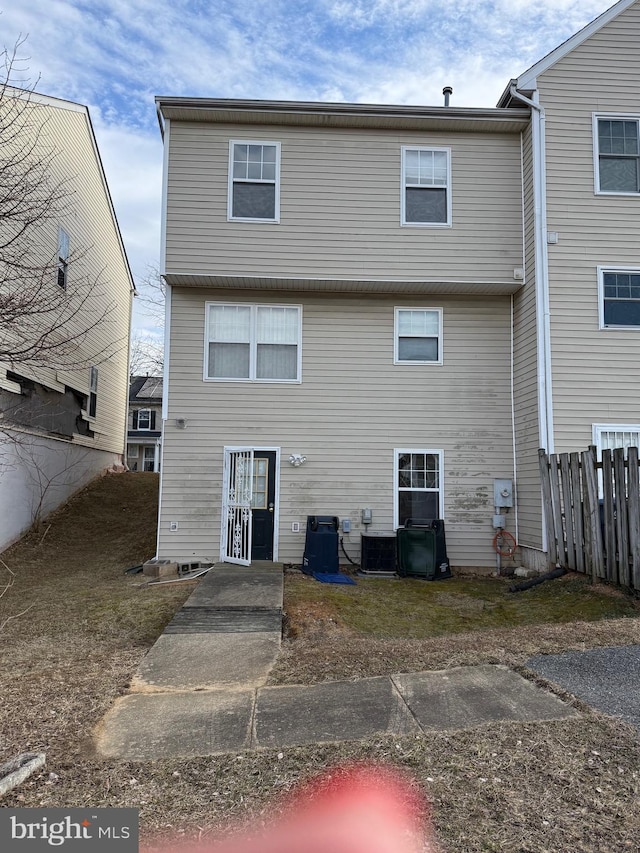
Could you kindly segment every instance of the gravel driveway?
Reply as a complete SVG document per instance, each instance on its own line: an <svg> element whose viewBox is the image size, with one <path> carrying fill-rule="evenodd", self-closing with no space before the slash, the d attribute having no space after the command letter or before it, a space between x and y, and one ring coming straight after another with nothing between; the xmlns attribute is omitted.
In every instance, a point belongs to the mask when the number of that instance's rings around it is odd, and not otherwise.
<svg viewBox="0 0 640 853"><path fill-rule="evenodd" d="M573 651L555 655L537 655L528 659L527 667L554 682L597 709L607 714L620 717L640 730L640 644L620 647L599 648L581 652Z"/></svg>

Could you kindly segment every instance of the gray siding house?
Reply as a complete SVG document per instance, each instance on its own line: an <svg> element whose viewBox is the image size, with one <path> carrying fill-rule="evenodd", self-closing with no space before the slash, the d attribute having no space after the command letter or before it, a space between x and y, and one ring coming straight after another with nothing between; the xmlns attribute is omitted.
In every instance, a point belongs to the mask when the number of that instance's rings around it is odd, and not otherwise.
<svg viewBox="0 0 640 853"><path fill-rule="evenodd" d="M409 518L444 518L449 556L454 566L493 566L494 479L513 480L516 498L505 525L519 541L524 563L543 566L542 504L537 469L537 448L582 449L592 442L638 441L640 395L627 393L640 327L640 250L630 237L638 228L640 188L631 177L638 169L638 99L640 3L624 0L508 86L497 108L424 107L178 98L157 98L165 147L163 275L167 284L167 345L158 557L180 559L301 561L307 515L330 515L345 520L344 547L357 560L361 534L389 534Z"/></svg>

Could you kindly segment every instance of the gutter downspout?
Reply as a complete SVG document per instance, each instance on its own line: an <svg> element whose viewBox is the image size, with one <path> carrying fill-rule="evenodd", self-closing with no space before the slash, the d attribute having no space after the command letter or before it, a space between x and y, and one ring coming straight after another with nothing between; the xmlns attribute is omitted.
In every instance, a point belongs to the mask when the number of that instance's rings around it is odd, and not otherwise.
<svg viewBox="0 0 640 853"><path fill-rule="evenodd" d="M535 270L537 349L538 399L539 445L549 454L554 453L554 442L550 323L549 278L547 238L546 147L546 118L544 108L539 104L539 91L535 90L532 100L518 92L513 83L509 90L511 97L528 105L532 110L532 120L534 212ZM545 552L548 546L545 526L542 525L542 547Z"/></svg>

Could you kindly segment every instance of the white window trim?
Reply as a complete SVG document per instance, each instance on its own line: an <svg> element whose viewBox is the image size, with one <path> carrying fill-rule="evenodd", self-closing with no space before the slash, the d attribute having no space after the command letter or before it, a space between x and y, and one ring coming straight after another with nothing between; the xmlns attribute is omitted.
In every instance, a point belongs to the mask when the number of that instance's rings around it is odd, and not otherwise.
<svg viewBox="0 0 640 853"><path fill-rule="evenodd" d="M600 423L594 423L592 426L592 439L593 443L597 448L599 461L601 458L602 448L601 443L601 437L603 432L636 432L640 435L640 424Z"/></svg>
<svg viewBox="0 0 640 853"><path fill-rule="evenodd" d="M613 265L597 266L598 286L598 307L599 329L613 332L622 331L631 331L640 332L640 325L606 325L604 321L604 273L617 273L615 272L640 274L640 267Z"/></svg>
<svg viewBox="0 0 640 853"><path fill-rule="evenodd" d="M281 152L281 143L269 140L239 139L231 139L229 143L228 180L227 220L233 222L280 223L280 174ZM233 216L233 191L234 181L233 174L234 148L235 144L250 145L266 145L275 146L276 150L275 187L274 218L272 219L241 217ZM262 183L272 183L264 181L258 181Z"/></svg>
<svg viewBox="0 0 640 853"><path fill-rule="evenodd" d="M606 191L600 189L599 148L598 119L612 120L633 121L638 122L640 136L640 114L629 114L607 113L594 112L592 115L592 133L593 155L594 181L594 194L599 195L612 196L633 197L637 198L640 194L639 192L626 192Z"/></svg>
<svg viewBox="0 0 640 853"><path fill-rule="evenodd" d="M131 458L139 458L139 444L129 444L127 454Z"/></svg>
<svg viewBox="0 0 640 853"><path fill-rule="evenodd" d="M407 366L441 366L443 363L443 308L423 306L394 306L394 365ZM432 361L408 361L399 359L398 348L399 335L398 330L398 317L400 311L413 311L428 311L437 312L439 317L438 334L438 360Z"/></svg>
<svg viewBox="0 0 640 853"><path fill-rule="evenodd" d="M398 502L399 488L398 463L399 455L404 453L415 454L430 454L439 456L439 487L437 491L439 492L439 518L444 519L444 450L440 449L430 449L394 448L393 465L393 529L396 530L399 525L399 506ZM432 492L436 490L426 489L424 491Z"/></svg>
<svg viewBox="0 0 640 853"><path fill-rule="evenodd" d="M138 424L136 430L151 431L151 409L147 408L144 408L137 410L138 414ZM140 427L140 415L143 411L148 413L148 419L149 425L146 427Z"/></svg>
<svg viewBox="0 0 640 853"><path fill-rule="evenodd" d="M417 145L406 145L401 147L401 200L401 226L406 227L429 228L448 228L452 227L452 185L451 162L451 148L436 146L415 144ZM446 192L447 218L446 222L435 222L431 223L427 222L407 222L406 217L406 195L405 172L405 162L406 152L410 150L430 151L439 152L445 152L447 156L447 177Z"/></svg>
<svg viewBox="0 0 640 853"><path fill-rule="evenodd" d="M203 371L203 382L232 382L266 384L302 384L302 304L263 303L206 301L205 306L205 325ZM249 377L245 378L232 377L228 378L208 376L209 344L210 340L209 333L209 307L214 305L251 307L250 355ZM257 311L258 307L293 308L298 309L297 347L297 377L293 379L268 379L256 378L256 323Z"/></svg>

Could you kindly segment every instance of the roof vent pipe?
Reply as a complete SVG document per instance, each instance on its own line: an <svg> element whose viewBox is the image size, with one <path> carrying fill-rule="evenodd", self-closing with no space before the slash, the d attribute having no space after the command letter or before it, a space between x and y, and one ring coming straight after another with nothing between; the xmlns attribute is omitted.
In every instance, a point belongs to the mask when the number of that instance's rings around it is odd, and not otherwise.
<svg viewBox="0 0 640 853"><path fill-rule="evenodd" d="M449 106L449 101L450 97L453 93L453 89L451 86L447 86L443 88L444 102L444 106L447 107Z"/></svg>

